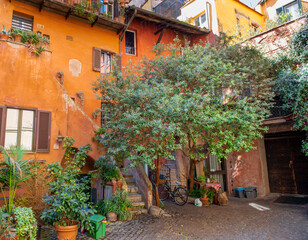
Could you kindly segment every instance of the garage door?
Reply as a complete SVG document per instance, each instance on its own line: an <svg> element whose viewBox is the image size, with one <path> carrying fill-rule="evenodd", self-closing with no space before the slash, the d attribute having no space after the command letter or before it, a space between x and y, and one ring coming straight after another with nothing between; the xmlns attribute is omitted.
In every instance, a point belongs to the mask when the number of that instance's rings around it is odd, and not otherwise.
<svg viewBox="0 0 308 240"><path fill-rule="evenodd" d="M301 151L302 141L305 137L305 132L283 132L285 133L273 134L265 134L265 142L269 179L270 191L276 193L304 194L308 194L308 158Z"/></svg>

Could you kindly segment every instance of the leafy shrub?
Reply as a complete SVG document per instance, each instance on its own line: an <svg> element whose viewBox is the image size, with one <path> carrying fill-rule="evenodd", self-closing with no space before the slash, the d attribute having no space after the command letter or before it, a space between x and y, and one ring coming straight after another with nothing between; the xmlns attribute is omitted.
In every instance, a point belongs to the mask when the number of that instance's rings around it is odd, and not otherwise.
<svg viewBox="0 0 308 240"><path fill-rule="evenodd" d="M95 166L98 167L98 174L99 176L102 180L102 184L105 185L105 184L113 179L118 180L120 179L119 172L119 171L116 164L105 159L101 158L99 158L97 162L96 160Z"/></svg>
<svg viewBox="0 0 308 240"><path fill-rule="evenodd" d="M49 183L49 188L50 194L46 194L44 200L49 206L43 210L41 217L46 223L53 225L56 223L63 226L75 225L75 221L79 221L81 225L85 227L86 230L92 232L93 228L90 223L89 218L94 212L90 205L87 202L90 198L89 194L85 192L88 188L89 178L78 179L78 176L81 171L81 168L85 165L85 161L87 154L91 149L91 146L88 144L79 148L78 151L73 147L75 141L71 138L65 138L63 146L65 150L65 160L66 168L64 169L57 163L48 165L49 171L53 179L53 181Z"/></svg>
<svg viewBox="0 0 308 240"><path fill-rule="evenodd" d="M117 189L114 196L112 197L110 201L107 200L103 200L99 202L96 206L97 213L101 214L105 216L106 216L108 212L113 212L117 213L119 221L120 220L127 220L131 218L131 213L129 209L130 208L132 208L132 205L127 198L127 192Z"/></svg>
<svg viewBox="0 0 308 240"><path fill-rule="evenodd" d="M204 196L205 194L205 190L204 188L200 188L198 189L194 189L191 191L189 191L189 195L194 198L199 198Z"/></svg>
<svg viewBox="0 0 308 240"><path fill-rule="evenodd" d="M18 207L14 209L14 219L16 222L16 228L19 238L20 239L36 240L37 226L36 220L33 213L33 212L31 208L24 208Z"/></svg>

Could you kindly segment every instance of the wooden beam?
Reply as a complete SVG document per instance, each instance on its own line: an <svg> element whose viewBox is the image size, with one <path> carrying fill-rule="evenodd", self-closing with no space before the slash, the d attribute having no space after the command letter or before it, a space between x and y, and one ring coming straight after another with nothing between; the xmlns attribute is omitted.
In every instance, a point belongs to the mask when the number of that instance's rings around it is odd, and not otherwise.
<svg viewBox="0 0 308 240"><path fill-rule="evenodd" d="M41 10L42 10L44 6L45 0L43 0L40 5L39 8L39 12L41 12Z"/></svg>
<svg viewBox="0 0 308 240"><path fill-rule="evenodd" d="M72 10L72 8L70 8L66 15L65 19L67 20L71 14Z"/></svg>
<svg viewBox="0 0 308 240"><path fill-rule="evenodd" d="M154 35L156 35L162 31L165 27L163 27L161 28L154 33Z"/></svg>
<svg viewBox="0 0 308 240"><path fill-rule="evenodd" d="M91 22L91 27L93 27L97 22L99 18L99 17L98 15L92 24Z"/></svg>
<svg viewBox="0 0 308 240"><path fill-rule="evenodd" d="M137 9L135 9L133 14L126 26L121 35L119 39L120 41L121 42L123 38L126 31L132 22L135 17L136 13L137 13Z"/></svg>
<svg viewBox="0 0 308 240"><path fill-rule="evenodd" d="M161 32L157 42L156 45L159 44L162 38L166 28L163 28Z"/></svg>

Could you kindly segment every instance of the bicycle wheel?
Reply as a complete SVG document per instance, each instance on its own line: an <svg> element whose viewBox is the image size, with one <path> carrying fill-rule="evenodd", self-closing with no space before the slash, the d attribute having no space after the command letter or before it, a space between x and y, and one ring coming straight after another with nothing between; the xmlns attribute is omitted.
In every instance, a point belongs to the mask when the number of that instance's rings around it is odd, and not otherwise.
<svg viewBox="0 0 308 240"><path fill-rule="evenodd" d="M187 191L184 187L181 186L177 187L174 191L174 199L176 204L180 206L182 206L187 203L188 195Z"/></svg>
<svg viewBox="0 0 308 240"><path fill-rule="evenodd" d="M162 184L158 185L158 190L159 198L163 201L165 201L167 198L168 200L169 194L168 190L165 185L166 184Z"/></svg>

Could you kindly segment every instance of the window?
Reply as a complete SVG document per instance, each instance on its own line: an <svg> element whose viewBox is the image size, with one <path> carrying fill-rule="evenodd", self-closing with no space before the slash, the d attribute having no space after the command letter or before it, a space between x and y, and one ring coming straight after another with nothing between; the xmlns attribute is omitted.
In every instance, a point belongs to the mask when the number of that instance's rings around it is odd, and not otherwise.
<svg viewBox="0 0 308 240"><path fill-rule="evenodd" d="M113 4L105 4L104 5L103 0L101 0L100 11L101 14L107 16L112 19L113 19L114 15L113 17L113 8L114 10Z"/></svg>
<svg viewBox="0 0 308 240"><path fill-rule="evenodd" d="M113 64L112 58L115 57L115 62L118 67L121 71L121 55L108 51L98 48L93 47L93 71L96 71L101 73L106 74L110 73L113 69L112 62Z"/></svg>
<svg viewBox="0 0 308 240"><path fill-rule="evenodd" d="M300 16L300 11L299 6L297 1L295 1L289 4L284 6L277 9L276 10L277 15L291 14L291 18L290 20L294 19Z"/></svg>
<svg viewBox="0 0 308 240"><path fill-rule="evenodd" d="M126 31L125 34L125 53L128 54L132 55L136 55L136 37L135 37L136 35L134 31Z"/></svg>
<svg viewBox="0 0 308 240"><path fill-rule="evenodd" d="M27 31L32 31L33 29L33 17L25 16L21 14L15 13L14 11L12 21L12 28L16 28L21 29Z"/></svg>
<svg viewBox="0 0 308 240"><path fill-rule="evenodd" d="M206 21L206 14L202 14L202 15L196 18L195 21L195 25L200 27L200 26L204 25L204 24Z"/></svg>
<svg viewBox="0 0 308 240"><path fill-rule="evenodd" d="M50 138L50 129L51 113L46 111L39 111L36 109L0 106L0 144L6 148L8 148L13 145L14 146L21 147L25 150L35 152L49 152Z"/></svg>

